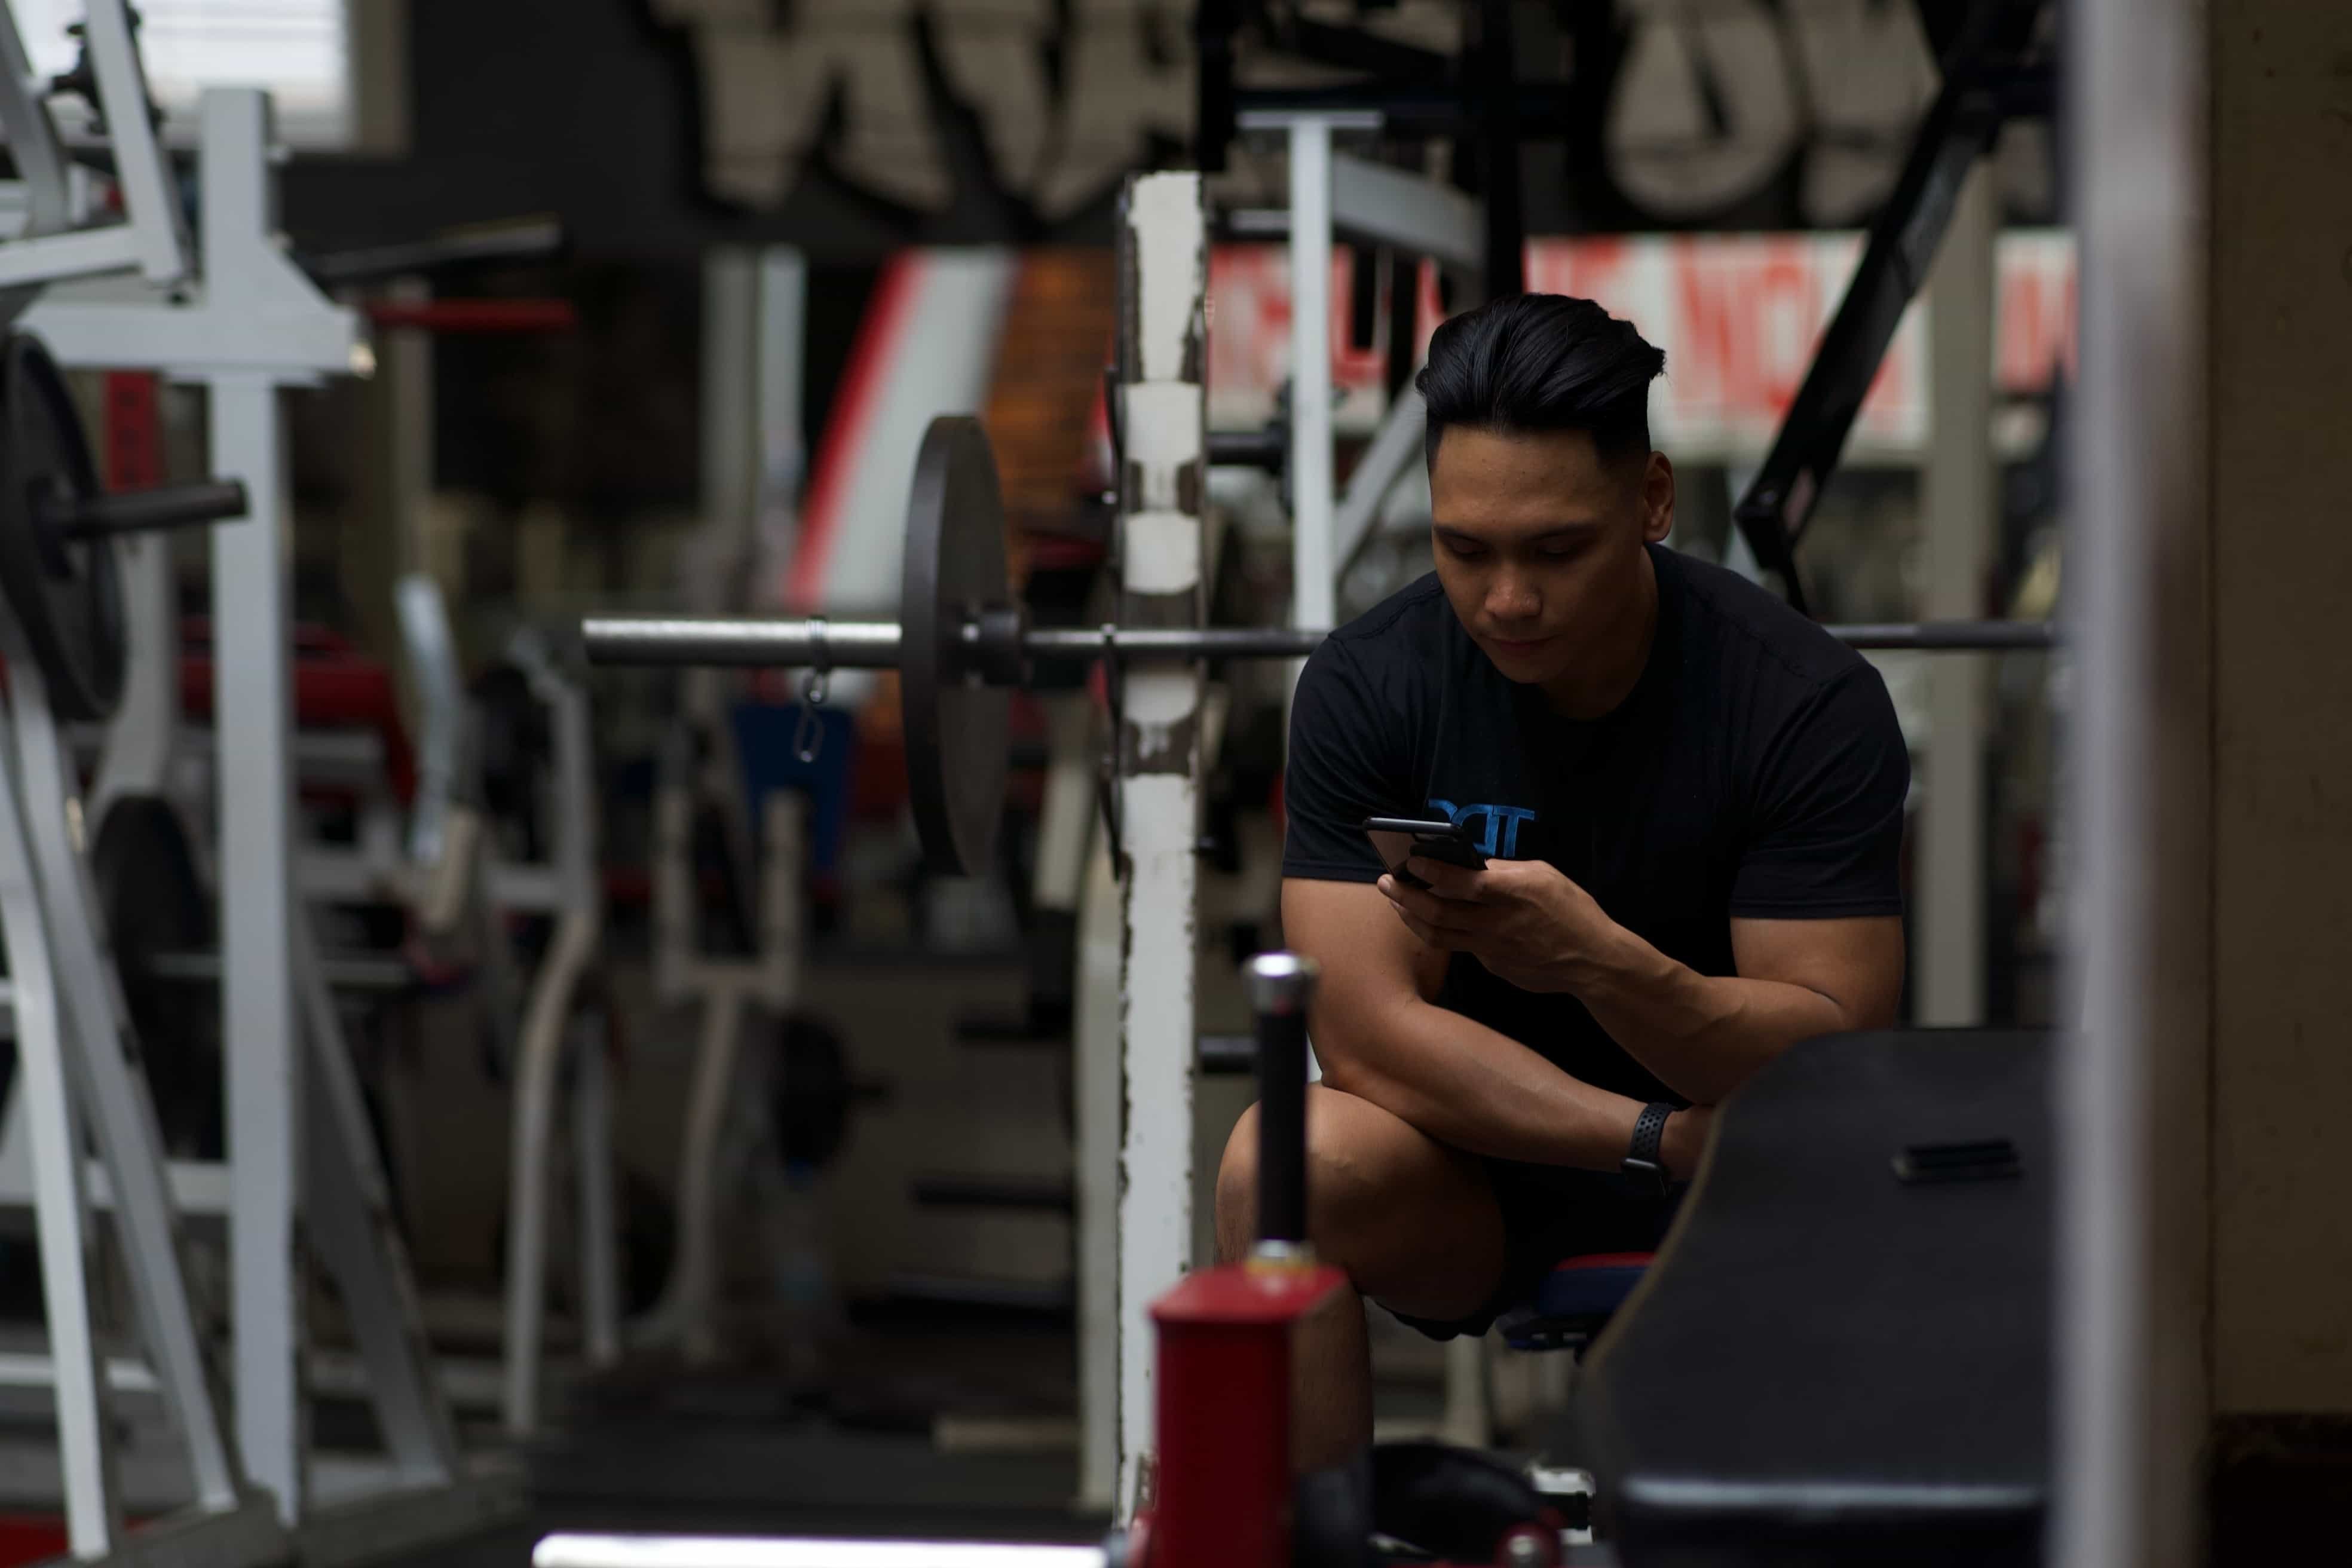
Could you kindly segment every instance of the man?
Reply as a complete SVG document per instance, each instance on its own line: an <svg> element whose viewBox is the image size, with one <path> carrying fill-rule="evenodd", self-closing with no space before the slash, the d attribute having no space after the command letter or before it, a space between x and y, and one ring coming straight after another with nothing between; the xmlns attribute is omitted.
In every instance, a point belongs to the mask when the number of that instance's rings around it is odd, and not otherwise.
<svg viewBox="0 0 2352 1568"><path fill-rule="evenodd" d="M1904 970L1897 865L1909 761L1884 683L1867 663L1763 589L1664 547L1674 521L1675 471L1649 443L1645 397L1664 354L1588 300L1533 294L1493 301L1439 328L1423 373L1435 571L1330 637L1308 661L1297 689L1286 790L1285 941L1323 966L1310 1031L1324 1077L1309 1096L1310 1235L1322 1258L1346 1270L1358 1291L1435 1338L1481 1333L1565 1256L1654 1247L1703 1148L1711 1107L1795 1041L1894 1021ZM1301 1330L1297 1458L1307 1468L1336 1462L1370 1438L1372 1400L1364 1314L1353 1301ZM1389 874L1360 824L1373 816L1451 818L1490 859L1483 873L1412 858L1424 892ZM1228 1143L1217 1189L1219 1247L1229 1258L1247 1250L1255 1206L1255 1111Z"/></svg>

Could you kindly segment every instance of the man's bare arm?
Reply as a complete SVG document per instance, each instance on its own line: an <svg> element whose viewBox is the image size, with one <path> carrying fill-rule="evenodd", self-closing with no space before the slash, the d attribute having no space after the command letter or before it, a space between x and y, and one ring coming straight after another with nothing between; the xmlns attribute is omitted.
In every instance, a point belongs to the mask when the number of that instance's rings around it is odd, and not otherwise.
<svg viewBox="0 0 2352 1568"><path fill-rule="evenodd" d="M1413 859L1410 868L1433 885L1426 894L1383 878L1379 885L1410 934L1433 950L1470 952L1498 976L1528 990L1567 992L1582 1000L1602 1027L1663 1082L1697 1105L1716 1105L1760 1067L1799 1040L1842 1030L1886 1026L1895 1017L1905 963L1900 918L1731 921L1736 976L1702 976L1616 923L1580 889L1546 863L1495 861L1479 873Z"/></svg>
<svg viewBox="0 0 2352 1568"><path fill-rule="evenodd" d="M1448 958L1402 929L1378 891L1370 885L1293 879L1283 883L1283 921L1286 943L1318 961L1324 973L1311 1016L1311 1034L1327 1085L1380 1105L1436 1140L1474 1153L1534 1163L1614 1171L1625 1155L1642 1103L1582 1083L1520 1043L1433 1003ZM1667 1159L1676 1174L1687 1176L1697 1142L1673 1139Z"/></svg>
<svg viewBox="0 0 2352 1568"><path fill-rule="evenodd" d="M1627 931L1576 993L1604 1029L1664 1082L1699 1104L1716 1104L1790 1045L1825 1033L1888 1026L1895 1022L1904 965L1904 936L1899 917L1807 920L1734 919L1730 925L1737 976L1703 976Z"/></svg>

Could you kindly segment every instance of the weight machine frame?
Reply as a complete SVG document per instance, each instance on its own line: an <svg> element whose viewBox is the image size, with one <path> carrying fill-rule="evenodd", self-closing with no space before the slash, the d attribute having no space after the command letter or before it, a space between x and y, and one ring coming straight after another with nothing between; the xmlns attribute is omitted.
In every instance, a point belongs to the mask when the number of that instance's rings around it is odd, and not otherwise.
<svg viewBox="0 0 2352 1568"><path fill-rule="evenodd" d="M276 247L266 94L213 89L201 103L202 276L191 268L123 0L90 0L85 42L121 179L126 222L87 229L88 182L69 164L28 66L12 9L0 3L0 111L26 192L24 232L0 247L0 282L17 290L7 305L72 364L152 367L208 389L213 469L247 484L249 524L213 533L222 816L224 1012L231 1150L223 1204L230 1225L236 1433L226 1429L181 1264L173 1178L166 1166L80 861L80 801L40 677L11 615L0 617L12 672L9 721L16 773L0 826L0 921L11 956L11 991L54 1352L13 1369L55 1388L69 1548L78 1560L266 1563L299 1552L313 1563L418 1545L504 1518L520 1500L511 1479L467 1473L428 1363L378 1163L308 929L292 899L286 464L278 390L371 367L355 317L324 300ZM89 1311L86 1215L98 1198L115 1201L143 1338L194 1467L197 1507L187 1516L126 1534L103 1407L107 1383L137 1383L100 1362ZM394 1463L394 1489L323 1510L304 1447L305 1239L342 1285ZM127 756L108 784L119 791L155 759ZM78 1131L88 1118L101 1158L86 1171Z"/></svg>

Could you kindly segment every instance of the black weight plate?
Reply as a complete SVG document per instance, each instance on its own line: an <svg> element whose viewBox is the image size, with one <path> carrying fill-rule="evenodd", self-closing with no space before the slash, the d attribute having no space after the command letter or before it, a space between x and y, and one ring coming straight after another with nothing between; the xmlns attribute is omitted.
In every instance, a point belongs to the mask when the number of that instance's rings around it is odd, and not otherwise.
<svg viewBox="0 0 2352 1568"><path fill-rule="evenodd" d="M218 1031L221 1010L186 983L157 975L152 961L155 954L202 952L214 948L213 902L182 820L168 803L155 796L125 795L109 806L93 838L89 859L91 877L163 1132L171 1152L184 1158L218 1159L223 1148L223 1085Z"/></svg>
<svg viewBox="0 0 2352 1568"><path fill-rule="evenodd" d="M8 336L0 363L0 586L46 679L51 702L60 717L71 721L99 721L110 716L121 693L126 653L124 615L112 546L103 540L68 544L41 524L35 513L38 497L52 496L69 501L99 494L100 484L83 426L59 370L37 340L23 332Z"/></svg>
<svg viewBox="0 0 2352 1568"><path fill-rule="evenodd" d="M1009 758L1009 689L985 687L968 673L961 630L969 616L1010 600L1003 508L992 448L978 419L942 416L931 422L920 449L909 498L902 574L900 663L904 737L910 796L927 868L947 875L977 875L988 869L1005 795Z"/></svg>

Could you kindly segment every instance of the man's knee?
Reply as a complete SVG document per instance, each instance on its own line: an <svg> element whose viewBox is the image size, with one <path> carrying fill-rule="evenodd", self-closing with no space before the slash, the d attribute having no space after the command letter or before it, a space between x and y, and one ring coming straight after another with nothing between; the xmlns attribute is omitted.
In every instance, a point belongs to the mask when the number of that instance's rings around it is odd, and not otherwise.
<svg viewBox="0 0 2352 1568"><path fill-rule="evenodd" d="M1357 1230L1380 1208L1385 1171L1393 1163L1381 1154L1382 1129L1367 1124L1374 1120L1393 1121L1388 1113L1343 1093L1316 1085L1309 1088L1306 1166L1309 1237L1325 1252L1344 1251ZM1245 1254L1257 1228L1258 1108L1253 1105L1235 1126L1222 1157L1216 1190L1216 1215L1220 1251L1228 1260Z"/></svg>
<svg viewBox="0 0 2352 1568"><path fill-rule="evenodd" d="M1215 1227L1220 1262L1234 1262L1245 1256L1256 1227L1257 1106L1253 1105L1244 1113L1228 1140L1221 1160L1215 1191Z"/></svg>

